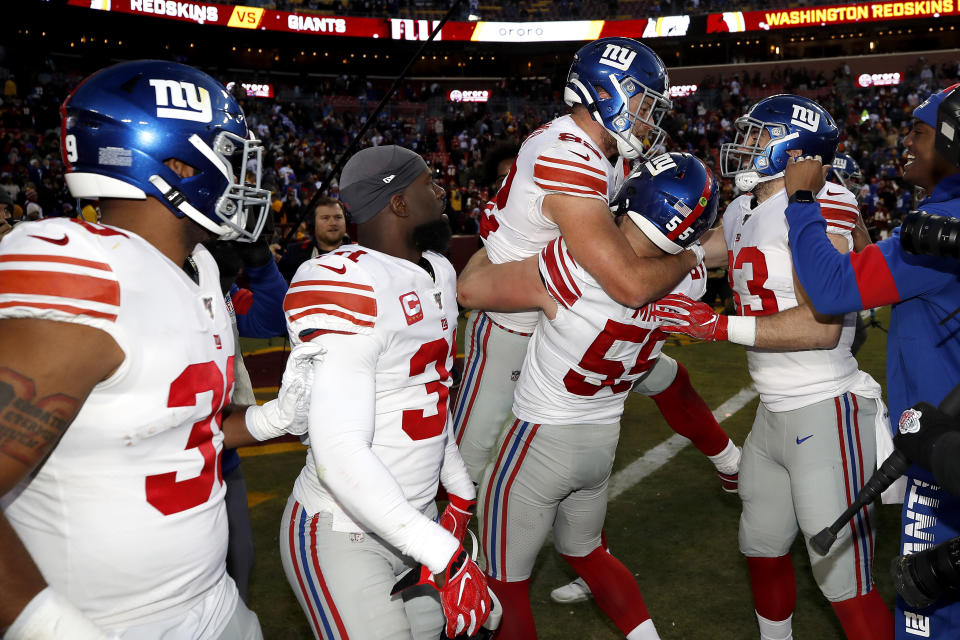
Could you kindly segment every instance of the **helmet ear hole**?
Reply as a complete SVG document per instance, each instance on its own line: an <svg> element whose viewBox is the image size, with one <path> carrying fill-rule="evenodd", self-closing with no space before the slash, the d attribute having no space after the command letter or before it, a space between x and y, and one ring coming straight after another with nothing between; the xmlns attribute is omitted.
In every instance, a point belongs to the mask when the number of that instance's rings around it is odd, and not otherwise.
<svg viewBox="0 0 960 640"><path fill-rule="evenodd" d="M612 97L610 93L604 88L594 84L593 88L599 99L606 100Z"/></svg>

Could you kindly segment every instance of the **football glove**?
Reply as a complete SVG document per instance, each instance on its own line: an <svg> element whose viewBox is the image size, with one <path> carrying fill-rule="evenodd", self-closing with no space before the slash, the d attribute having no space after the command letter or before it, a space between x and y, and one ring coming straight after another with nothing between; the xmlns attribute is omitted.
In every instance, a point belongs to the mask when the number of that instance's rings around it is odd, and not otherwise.
<svg viewBox="0 0 960 640"><path fill-rule="evenodd" d="M473 508L476 504L477 500L468 500L452 494L448 494L449 503L445 510L439 519L439 524L457 538L458 542L462 543L471 517Z"/></svg>
<svg viewBox="0 0 960 640"><path fill-rule="evenodd" d="M949 416L929 403L922 402L903 412L899 421L899 427L893 440L894 446L904 454L910 462L918 465L931 471L931 456L938 440L946 433L958 430L959 422L957 418Z"/></svg>
<svg viewBox="0 0 960 640"><path fill-rule="evenodd" d="M443 612L446 620L445 633L449 639L464 633L472 637L485 623L493 608L491 597L485 576L473 559L460 544L442 573L443 585L438 587L434 577L426 566L422 564L404 574L392 588L391 596L417 585L428 584L439 592ZM474 543L474 555L476 552L476 539L471 531L471 537Z"/></svg>
<svg viewBox="0 0 960 640"><path fill-rule="evenodd" d="M714 341L728 341L728 316L717 314L711 306L702 302L695 301L682 294L672 294L662 298L653 305L653 313L656 318L663 322L660 330L669 333L681 333L701 340Z"/></svg>
<svg viewBox="0 0 960 640"><path fill-rule="evenodd" d="M446 622L445 632L448 637L454 637L462 633L472 636L483 624L491 612L491 603L485 575L460 545L444 571L444 585L438 589Z"/></svg>
<svg viewBox="0 0 960 640"><path fill-rule="evenodd" d="M303 436L308 430L309 409L313 384L313 365L317 362L322 362L325 349L316 343L305 342L293 348L288 358L282 379L278 397L261 406L253 405L247 411L245 418L247 429L256 439L262 441L288 434Z"/></svg>
<svg viewBox="0 0 960 640"><path fill-rule="evenodd" d="M669 333L681 333L701 340L714 341L728 341L748 346L754 346L756 342L757 321L756 317L728 316L719 314L708 304L693 300L683 294L671 294L653 303L653 316L664 323L659 330Z"/></svg>

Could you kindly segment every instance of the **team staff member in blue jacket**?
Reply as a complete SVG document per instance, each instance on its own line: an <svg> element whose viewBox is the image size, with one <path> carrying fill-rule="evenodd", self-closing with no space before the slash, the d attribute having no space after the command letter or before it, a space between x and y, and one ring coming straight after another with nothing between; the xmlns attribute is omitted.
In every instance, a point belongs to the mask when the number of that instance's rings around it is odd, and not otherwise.
<svg viewBox="0 0 960 640"><path fill-rule="evenodd" d="M234 330L237 348L234 363L235 380L232 401L256 405L256 397L241 354L239 337L264 338L286 335L286 326L282 303L288 287L276 264L268 247L267 240L272 230L272 220L268 222L259 240L253 243L221 242L208 243L208 248L216 260L220 270L221 286L227 301L227 307L235 321ZM246 485L237 449L224 448L221 460L222 475L227 487L225 499L227 510L229 537L227 557L227 572L234 579L243 602L248 602L249 583L254 561L254 548L248 506ZM234 282L242 270L248 286L240 289Z"/></svg>
<svg viewBox="0 0 960 640"><path fill-rule="evenodd" d="M960 314L950 315L960 304L960 266L954 259L909 254L902 247L899 227L890 237L857 253L839 254L826 238L824 219L810 194L818 191L824 180L818 159L798 158L786 170L786 187L791 203L786 210L794 267L801 283L818 312L834 314L892 304L887 360L888 403L894 423L905 409L922 400L937 405L960 380ZM960 91L959 84L935 94L914 110L914 125L904 140L906 150L903 179L924 189L927 195L918 208L928 213L960 219L960 167L935 151L938 107L951 91ZM960 535L960 499L939 488L929 472L914 464L907 472L907 484L902 516L901 552L906 555ZM915 611L898 598L895 620L897 640L920 637L960 640L960 601L952 601Z"/></svg>

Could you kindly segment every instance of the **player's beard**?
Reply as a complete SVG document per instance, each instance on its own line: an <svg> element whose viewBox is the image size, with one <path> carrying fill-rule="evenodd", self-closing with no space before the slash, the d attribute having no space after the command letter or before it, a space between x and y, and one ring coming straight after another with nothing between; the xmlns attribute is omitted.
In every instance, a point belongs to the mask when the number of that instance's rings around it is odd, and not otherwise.
<svg viewBox="0 0 960 640"><path fill-rule="evenodd" d="M424 223L413 229L413 238L416 248L421 251L434 251L440 253L444 253L448 250L452 233L451 228L445 215L439 219Z"/></svg>

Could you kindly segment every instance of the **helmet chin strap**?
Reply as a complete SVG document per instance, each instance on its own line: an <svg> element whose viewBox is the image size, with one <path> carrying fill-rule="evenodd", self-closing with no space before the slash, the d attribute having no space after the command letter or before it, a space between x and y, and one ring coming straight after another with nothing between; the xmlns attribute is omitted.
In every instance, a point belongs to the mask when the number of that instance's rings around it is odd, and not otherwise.
<svg viewBox="0 0 960 640"><path fill-rule="evenodd" d="M609 132L615 137L617 144L618 154L628 160L632 160L642 155L642 141L634 136L632 130L628 132Z"/></svg>
<svg viewBox="0 0 960 640"><path fill-rule="evenodd" d="M761 176L757 171L746 171L735 174L735 183L738 189L743 192L750 192L759 184L767 182L784 176L784 172L782 171L771 176Z"/></svg>

